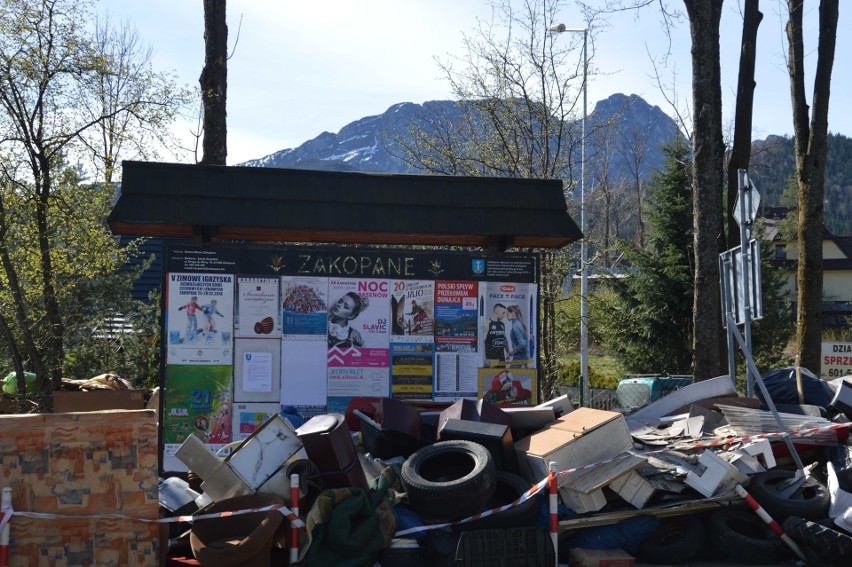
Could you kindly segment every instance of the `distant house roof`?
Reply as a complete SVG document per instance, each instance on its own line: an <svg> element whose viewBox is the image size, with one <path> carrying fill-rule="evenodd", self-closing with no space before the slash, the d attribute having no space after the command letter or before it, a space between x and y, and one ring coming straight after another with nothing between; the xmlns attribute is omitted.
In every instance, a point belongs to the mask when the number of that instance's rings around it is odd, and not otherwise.
<svg viewBox="0 0 852 567"><path fill-rule="evenodd" d="M560 248L584 236L568 214L561 181L506 178L376 174L124 161L121 194L107 221L114 234L160 237L186 237L209 241L230 240L409 245L460 245L502 250L512 247Z"/></svg>

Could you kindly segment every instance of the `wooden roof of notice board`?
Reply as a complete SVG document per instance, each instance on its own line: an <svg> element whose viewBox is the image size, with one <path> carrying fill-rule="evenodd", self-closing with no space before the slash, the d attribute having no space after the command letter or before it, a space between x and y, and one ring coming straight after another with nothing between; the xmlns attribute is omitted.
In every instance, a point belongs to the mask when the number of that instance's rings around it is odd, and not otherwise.
<svg viewBox="0 0 852 567"><path fill-rule="evenodd" d="M123 163L121 194L107 221L114 234L160 237L188 237L208 241L236 240L358 244L425 245L460 245L502 250L513 247L560 248L584 236L567 212L561 180L353 173L267 168L127 161Z"/></svg>

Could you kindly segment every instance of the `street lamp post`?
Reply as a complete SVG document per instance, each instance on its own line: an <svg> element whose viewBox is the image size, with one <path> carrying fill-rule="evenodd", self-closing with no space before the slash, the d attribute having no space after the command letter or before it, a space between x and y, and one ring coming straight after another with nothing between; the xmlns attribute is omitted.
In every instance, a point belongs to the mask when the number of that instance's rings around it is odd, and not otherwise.
<svg viewBox="0 0 852 567"><path fill-rule="evenodd" d="M585 204L585 186L587 99L588 56L587 51L588 28L568 28L563 24L553 24L548 29L552 32L559 33L568 32L583 33L583 105L581 151L581 178L580 182L581 192L580 212L581 230L583 237L581 241L580 261L581 281L580 313L581 325L580 329L581 367L580 371L581 393L581 405L590 406L590 392L588 362L588 286L586 233Z"/></svg>

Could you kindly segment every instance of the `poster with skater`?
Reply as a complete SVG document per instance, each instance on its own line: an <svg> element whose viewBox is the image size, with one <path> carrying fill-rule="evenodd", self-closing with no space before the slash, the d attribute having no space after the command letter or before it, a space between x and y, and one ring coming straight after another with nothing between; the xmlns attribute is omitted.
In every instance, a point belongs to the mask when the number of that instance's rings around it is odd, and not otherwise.
<svg viewBox="0 0 852 567"><path fill-rule="evenodd" d="M434 339L434 298L435 282L423 280L392 280L390 284L392 289L390 307L392 323L392 341L402 343L431 343Z"/></svg>
<svg viewBox="0 0 852 567"><path fill-rule="evenodd" d="M167 342L167 364L233 364L233 321L235 276L230 274L169 273L167 280L166 309Z"/></svg>
<svg viewBox="0 0 852 567"><path fill-rule="evenodd" d="M495 368L481 368L479 372L479 380L478 395L483 401L497 405L512 406L528 406L537 404L537 393L538 389L536 369L516 368L511 369Z"/></svg>

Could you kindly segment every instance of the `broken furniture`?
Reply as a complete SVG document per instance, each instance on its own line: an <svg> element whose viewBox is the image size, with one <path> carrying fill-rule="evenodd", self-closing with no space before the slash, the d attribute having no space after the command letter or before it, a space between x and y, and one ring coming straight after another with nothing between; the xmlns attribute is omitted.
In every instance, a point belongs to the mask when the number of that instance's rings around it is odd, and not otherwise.
<svg viewBox="0 0 852 567"><path fill-rule="evenodd" d="M270 567L273 544L283 549L287 548L287 529L281 529L285 517L278 509L262 511L194 520L190 535L190 543L193 555L204 566L229 567ZM273 494L255 493L214 502L198 511L197 516L266 507L271 505L284 503L283 499Z"/></svg>
<svg viewBox="0 0 852 567"><path fill-rule="evenodd" d="M295 431L304 447L308 458L316 465L324 488L358 487L368 491L367 480L358 458L356 448L343 414L334 413L313 417Z"/></svg>

